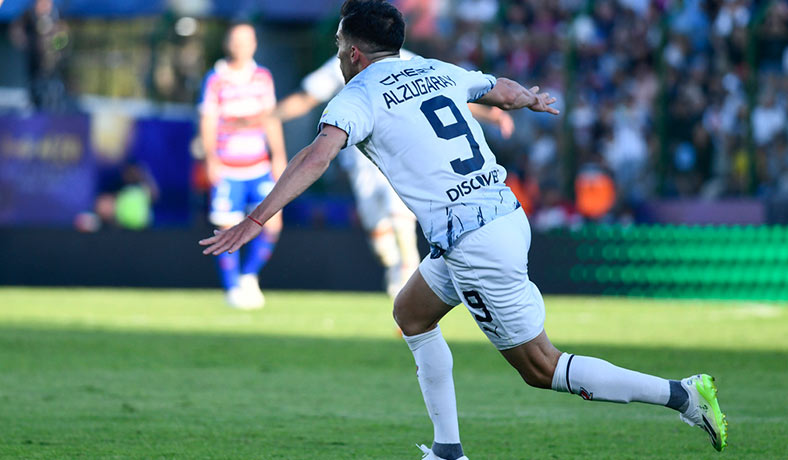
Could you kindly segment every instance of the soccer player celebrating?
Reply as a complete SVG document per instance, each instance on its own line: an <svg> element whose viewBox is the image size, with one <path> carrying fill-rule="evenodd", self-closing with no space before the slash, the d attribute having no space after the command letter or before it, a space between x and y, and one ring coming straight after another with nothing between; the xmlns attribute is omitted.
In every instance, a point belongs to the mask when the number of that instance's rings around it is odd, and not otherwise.
<svg viewBox="0 0 788 460"><path fill-rule="evenodd" d="M725 448L727 435L724 416L719 408L713 378L703 373L680 380L669 380L618 367L597 358L564 353L555 348L544 331L545 308L541 294L528 277L527 256L531 236L528 221L511 191L504 185L505 170L497 164L467 106L468 100L512 110L524 108L555 115L554 98L534 87L528 89L510 80L467 71L438 60L415 58L407 62L398 56L405 35L402 14L387 2L378 0L346 0L337 34L338 55L347 85L329 104L322 117L318 137L292 160L275 188L247 220L228 230L201 241L206 255L235 251L261 231L256 221L264 222L316 180L341 148L355 144L374 161L418 219L433 250L394 300L394 316L416 361L418 381L435 431L432 447L421 446L426 459L465 460L460 440L452 374L452 357L437 322L456 305L463 301L485 335L530 386L575 394L589 400L625 403L633 401L665 406L678 411L682 420L707 431L716 450Z"/></svg>
<svg viewBox="0 0 788 460"><path fill-rule="evenodd" d="M370 245L386 270L385 281L387 292L393 299L418 266L420 259L417 248L416 227L416 217L407 207L392 188L379 169L354 146L349 146L338 153L338 161L348 175L362 226L369 236ZM303 116L317 106L328 101L346 86L339 60L335 55L301 81L302 89L279 102L275 114L284 122ZM506 139L511 135L514 125L511 116L498 108L471 104L471 111L477 119L497 125ZM410 59L416 55L402 48L399 56L404 59Z"/></svg>
<svg viewBox="0 0 788 460"><path fill-rule="evenodd" d="M226 229L244 220L247 210L259 204L273 188L275 181L282 173L287 162L281 124L277 119L268 116L276 104L273 79L270 72L256 63L253 58L257 45L255 31L252 25L238 22L229 28L224 42L229 59L219 61L206 77L200 105L200 133L206 156L207 174L212 185L210 219L215 226ZM242 264L238 253L223 254L217 259L228 304L234 308L250 309L263 307L264 299L259 287L258 274L270 257L282 227L281 214L277 213L269 219L260 233L250 244Z"/></svg>

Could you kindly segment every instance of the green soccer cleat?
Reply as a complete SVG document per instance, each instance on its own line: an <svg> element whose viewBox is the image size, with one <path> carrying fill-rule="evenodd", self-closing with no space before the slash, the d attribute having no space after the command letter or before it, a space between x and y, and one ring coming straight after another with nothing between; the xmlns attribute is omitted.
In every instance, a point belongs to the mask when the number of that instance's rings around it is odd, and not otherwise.
<svg viewBox="0 0 788 460"><path fill-rule="evenodd" d="M714 378L706 374L698 374L681 380L681 385L687 392L689 396L689 401L687 410L680 414L680 419L691 426L699 426L708 433L713 447L721 453L727 445L727 422L726 417L720 409L717 397L717 388L714 382Z"/></svg>

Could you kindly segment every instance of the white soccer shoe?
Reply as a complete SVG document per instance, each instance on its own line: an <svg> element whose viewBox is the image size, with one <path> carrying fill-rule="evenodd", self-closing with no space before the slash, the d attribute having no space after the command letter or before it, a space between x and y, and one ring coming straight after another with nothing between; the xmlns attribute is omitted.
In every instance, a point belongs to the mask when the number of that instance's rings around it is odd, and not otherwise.
<svg viewBox="0 0 788 460"><path fill-rule="evenodd" d="M232 308L242 310L252 310L261 308L262 305L249 298L248 294L240 287L234 287L227 291L225 295L226 304Z"/></svg>
<svg viewBox="0 0 788 460"><path fill-rule="evenodd" d="M417 446L424 454L421 460L446 460L440 457L439 457L431 451L431 449L422 444ZM463 456L456 460L469 460L467 456Z"/></svg>
<svg viewBox="0 0 788 460"><path fill-rule="evenodd" d="M243 292L246 299L247 309L255 309L262 308L265 303L265 298L259 286L258 276L252 274L244 274L239 277L239 287Z"/></svg>
<svg viewBox="0 0 788 460"><path fill-rule="evenodd" d="M680 414L680 419L691 426L698 426L708 433L712 444L716 450L721 452L727 446L727 423L726 416L721 412L717 398L717 390L713 377L706 374L698 374L681 380L681 385L689 395L689 404L687 410Z"/></svg>
<svg viewBox="0 0 788 460"><path fill-rule="evenodd" d="M246 301L243 290L239 287L234 287L225 292L225 300L228 305L232 308L241 309L245 309Z"/></svg>

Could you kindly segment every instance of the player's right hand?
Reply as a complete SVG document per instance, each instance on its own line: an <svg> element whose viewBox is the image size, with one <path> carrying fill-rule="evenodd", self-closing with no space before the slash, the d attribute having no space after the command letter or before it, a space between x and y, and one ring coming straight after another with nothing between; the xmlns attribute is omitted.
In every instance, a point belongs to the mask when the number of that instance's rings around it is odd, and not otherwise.
<svg viewBox="0 0 788 460"><path fill-rule="evenodd" d="M214 230L214 236L199 241L200 246L209 246L202 251L204 255L211 254L215 256L227 252L232 253L240 249L242 246L258 236L262 230L261 226L249 219L244 219L242 222L226 230Z"/></svg>

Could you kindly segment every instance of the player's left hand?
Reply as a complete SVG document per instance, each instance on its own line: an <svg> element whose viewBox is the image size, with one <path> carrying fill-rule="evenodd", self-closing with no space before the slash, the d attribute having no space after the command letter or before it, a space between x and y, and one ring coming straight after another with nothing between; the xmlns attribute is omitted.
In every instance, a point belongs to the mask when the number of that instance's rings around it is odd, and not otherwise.
<svg viewBox="0 0 788 460"><path fill-rule="evenodd" d="M238 250L245 244L259 235L262 230L261 226L249 219L244 219L242 222L226 230L214 230L214 236L198 241L201 246L208 246L202 253L206 255L211 254L215 256L225 252L233 253Z"/></svg>
<svg viewBox="0 0 788 460"><path fill-rule="evenodd" d="M533 102L528 106L531 111L538 112L546 112L557 116L560 112L550 105L557 101L556 98L550 96L549 93L539 93L539 86L533 86L528 91L534 98Z"/></svg>

